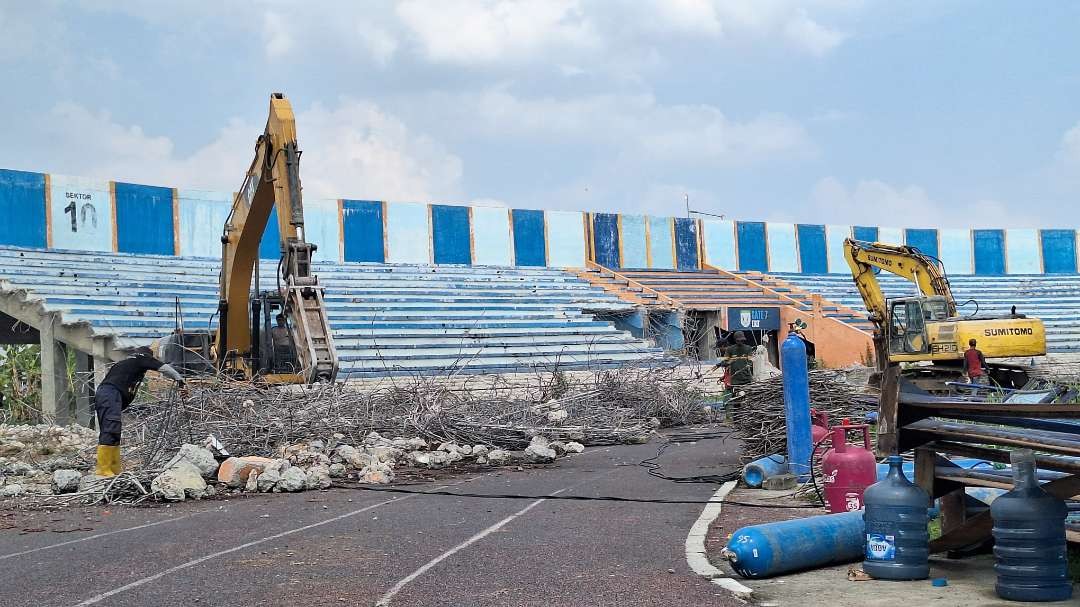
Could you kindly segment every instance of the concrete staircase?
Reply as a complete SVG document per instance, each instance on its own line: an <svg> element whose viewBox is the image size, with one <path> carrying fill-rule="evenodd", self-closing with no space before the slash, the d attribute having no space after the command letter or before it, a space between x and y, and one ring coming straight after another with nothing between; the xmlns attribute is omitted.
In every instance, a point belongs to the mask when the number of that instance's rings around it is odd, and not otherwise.
<svg viewBox="0 0 1080 607"><path fill-rule="evenodd" d="M341 365L341 378L417 374L516 372L538 368L583 369L668 362L661 350L594 317L594 313L613 315L633 313L635 307L559 269L339 263L319 262L314 268L324 286L329 317ZM216 329L219 264L218 260L0 247L0 293L36 300L45 313L58 313L64 325L83 326L94 336L109 336L113 347L148 343L174 330L176 297L180 298L186 331ZM264 263L260 275L263 289L274 288L276 264Z"/></svg>

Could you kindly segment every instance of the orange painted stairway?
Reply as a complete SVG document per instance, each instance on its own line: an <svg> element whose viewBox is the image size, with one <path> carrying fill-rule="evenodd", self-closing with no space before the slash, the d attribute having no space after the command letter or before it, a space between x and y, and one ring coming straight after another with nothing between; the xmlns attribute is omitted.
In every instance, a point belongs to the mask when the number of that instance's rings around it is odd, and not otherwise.
<svg viewBox="0 0 1080 607"><path fill-rule="evenodd" d="M772 276L748 272L731 272L712 267L688 271L649 269L628 269L614 270L591 263L579 276L631 303L647 306L694 311L719 311L725 314L728 307L777 307L781 309L782 322L780 339L786 338L786 324L800 318L808 325L806 336L816 344L819 361L834 367L866 362L867 353L872 350L872 325L863 314L810 293Z"/></svg>

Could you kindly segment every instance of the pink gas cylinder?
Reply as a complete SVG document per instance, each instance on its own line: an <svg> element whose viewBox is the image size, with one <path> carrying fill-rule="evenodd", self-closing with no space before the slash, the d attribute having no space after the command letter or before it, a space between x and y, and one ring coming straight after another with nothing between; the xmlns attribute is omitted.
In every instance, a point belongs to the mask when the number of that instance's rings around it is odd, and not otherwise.
<svg viewBox="0 0 1080 607"><path fill-rule="evenodd" d="M811 424L812 445L817 446L829 433L828 414L823 411L819 411L811 407Z"/></svg>
<svg viewBox="0 0 1080 607"><path fill-rule="evenodd" d="M836 513L859 510L864 506L862 501L864 489L876 482L876 460L870 448L869 426L864 424L836 426L832 428L832 448L823 455L821 462L826 505L829 513ZM862 430L863 445L847 443L847 434L848 430Z"/></svg>

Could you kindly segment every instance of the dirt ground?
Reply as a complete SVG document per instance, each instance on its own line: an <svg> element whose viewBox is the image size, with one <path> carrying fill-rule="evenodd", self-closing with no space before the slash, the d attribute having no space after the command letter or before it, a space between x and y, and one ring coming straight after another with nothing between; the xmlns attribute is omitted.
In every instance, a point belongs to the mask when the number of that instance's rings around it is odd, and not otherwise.
<svg viewBox="0 0 1080 607"><path fill-rule="evenodd" d="M745 580L736 575L719 554L732 533L745 526L822 514L825 509L784 509L731 505L725 504L718 519L711 525L706 543L711 561L720 569L755 591L751 602L762 607L795 605L806 606L856 604L866 607L885 607L935 605L963 607L999 607L1034 604L1000 600L994 592L993 556L989 555L954 560L938 556L930 558L931 578L946 578L948 585L944 587L933 587L930 580L903 582L870 580L866 581L847 581L849 567L858 567L859 563L834 566L761 580ZM794 503L786 492L771 492L740 487L728 495L727 500L765 505ZM1074 587L1073 601L1055 604L1080 605L1080 588Z"/></svg>

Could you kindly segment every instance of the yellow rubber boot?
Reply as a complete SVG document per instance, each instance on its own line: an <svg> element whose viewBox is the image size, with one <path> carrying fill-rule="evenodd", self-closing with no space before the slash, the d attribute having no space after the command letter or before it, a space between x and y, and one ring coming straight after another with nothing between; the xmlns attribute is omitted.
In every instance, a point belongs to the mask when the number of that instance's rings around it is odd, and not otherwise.
<svg viewBox="0 0 1080 607"><path fill-rule="evenodd" d="M120 446L97 445L97 458L95 474L101 477L109 477L117 475L121 471L120 460Z"/></svg>

